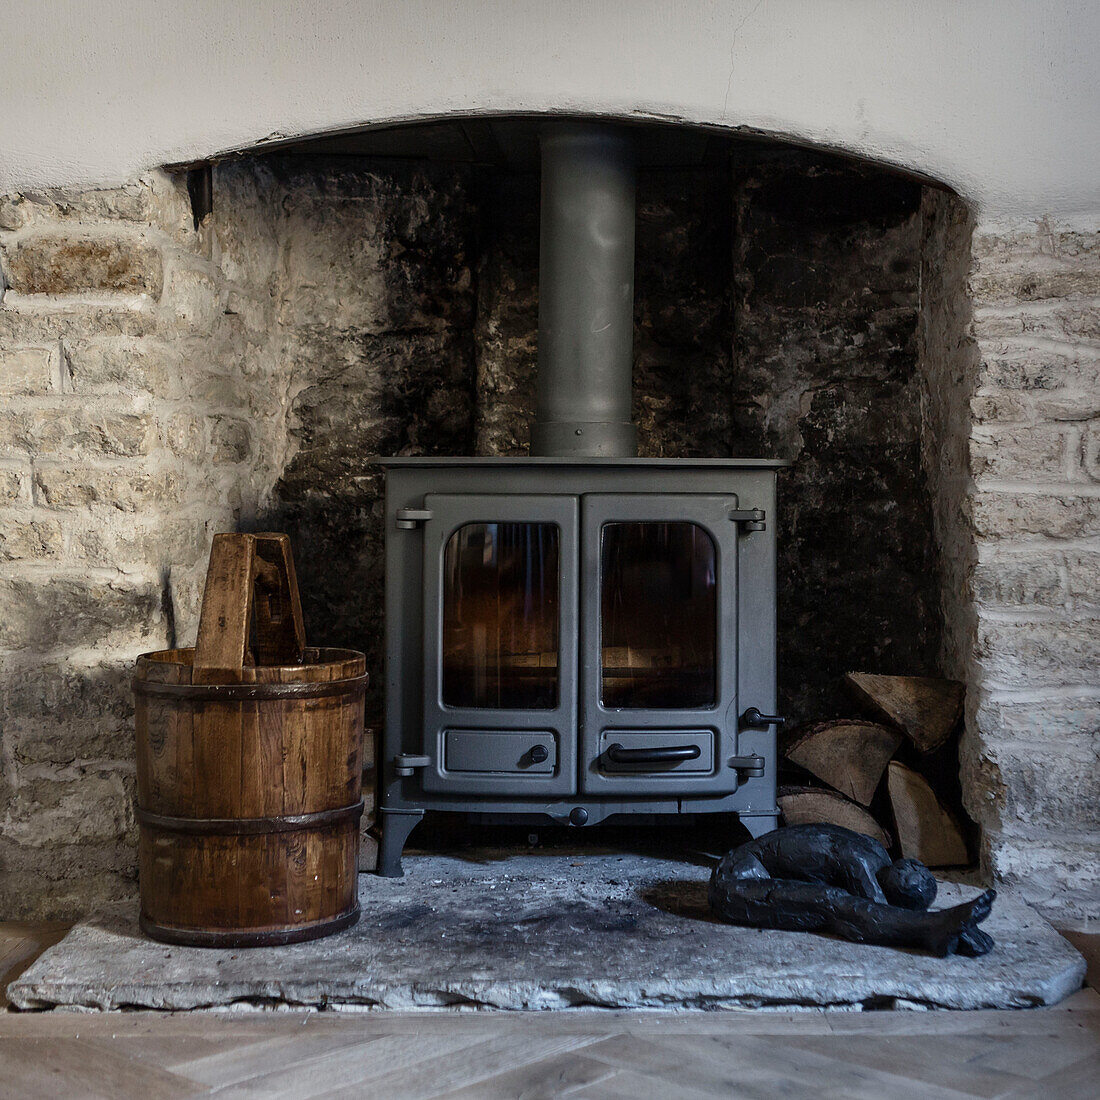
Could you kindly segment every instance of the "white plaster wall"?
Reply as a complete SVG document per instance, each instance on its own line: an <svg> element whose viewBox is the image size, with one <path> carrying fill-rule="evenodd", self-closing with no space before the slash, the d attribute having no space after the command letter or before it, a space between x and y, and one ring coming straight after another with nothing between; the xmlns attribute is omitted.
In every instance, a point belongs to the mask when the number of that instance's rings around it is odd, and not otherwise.
<svg viewBox="0 0 1100 1100"><path fill-rule="evenodd" d="M955 187L986 219L1009 214L1069 216L1100 208L1100 4L1092 0L421 0L6 0L0 7L0 193L36 187L110 184L129 179L158 164L201 158L266 139L453 112L566 110L675 117L712 124L749 127L842 148L929 174Z"/></svg>

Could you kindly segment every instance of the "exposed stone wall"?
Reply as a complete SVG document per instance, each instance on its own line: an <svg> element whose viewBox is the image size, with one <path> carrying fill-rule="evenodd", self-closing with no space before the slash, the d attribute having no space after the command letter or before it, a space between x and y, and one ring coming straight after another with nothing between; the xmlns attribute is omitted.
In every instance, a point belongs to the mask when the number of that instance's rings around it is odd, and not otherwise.
<svg viewBox="0 0 1100 1100"><path fill-rule="evenodd" d="M830 160L789 153L766 156L735 171L734 368L730 388L735 423L734 454L788 458L793 466L781 477L779 518L780 692L782 708L798 721L852 712L840 684L845 671L936 674L940 629L930 501L920 462L921 419L916 337L919 287L920 189L911 182Z"/></svg>
<svg viewBox="0 0 1100 1100"><path fill-rule="evenodd" d="M81 193L17 195L0 200L0 555L0 912L8 917L68 914L133 887L133 731L129 681L136 654L193 638L210 535L254 509L265 466L275 460L264 423L279 424L261 383L269 308L262 289L240 279L230 252L209 223L196 231L185 189L177 179L158 174L122 189ZM229 219L252 239L253 229L239 208Z"/></svg>
<svg viewBox="0 0 1100 1100"><path fill-rule="evenodd" d="M996 878L1024 884L1030 898L1062 918L1096 916L1100 908L1100 575L1100 235L1096 226L1063 226L1040 219L1031 223L975 227L972 242L973 263L965 287L973 304L970 344L959 346L957 321L947 326L946 361L961 393L971 393L965 457L954 450L950 462L956 473L963 456L971 480L969 498L960 506L957 488L950 493L955 529L970 534L973 574L950 582L970 586L955 603L963 608L973 596L973 613L957 618L972 635L958 638L950 660L969 674L968 735L963 747L971 812L983 827L985 863ZM940 197L934 215L955 233L961 225L956 204ZM953 421L966 415L953 400ZM968 667L956 654L971 653ZM958 430L947 433L956 449Z"/></svg>
<svg viewBox="0 0 1100 1100"><path fill-rule="evenodd" d="M728 165L705 169L642 172L637 197L634 348L634 419L637 426L639 455L649 457L726 457L738 453L730 397L735 372L733 367L731 266L733 261L731 183Z"/></svg>
<svg viewBox="0 0 1100 1100"><path fill-rule="evenodd" d="M309 638L316 645L352 645L366 651L371 675L367 706L369 721L378 722L382 707L383 478L370 459L387 455L472 453L475 445L474 260L476 221L468 172L422 164L277 158L265 161L277 244L277 331L271 357L287 393L287 458L256 525L288 532L293 540Z"/></svg>

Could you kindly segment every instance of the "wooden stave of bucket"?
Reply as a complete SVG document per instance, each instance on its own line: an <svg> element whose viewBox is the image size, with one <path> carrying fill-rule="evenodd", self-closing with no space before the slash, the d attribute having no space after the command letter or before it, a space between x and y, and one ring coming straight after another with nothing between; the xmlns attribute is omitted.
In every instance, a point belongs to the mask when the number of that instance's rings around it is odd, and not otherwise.
<svg viewBox="0 0 1100 1100"><path fill-rule="evenodd" d="M135 672L141 928L155 939L190 945L236 947L281 944L317 938L353 924L358 918L357 881L366 657L358 651L306 648L289 541L285 535L215 535L196 648L160 651L139 656ZM263 653L292 655L293 663L253 664L247 647L254 597L257 640Z"/></svg>

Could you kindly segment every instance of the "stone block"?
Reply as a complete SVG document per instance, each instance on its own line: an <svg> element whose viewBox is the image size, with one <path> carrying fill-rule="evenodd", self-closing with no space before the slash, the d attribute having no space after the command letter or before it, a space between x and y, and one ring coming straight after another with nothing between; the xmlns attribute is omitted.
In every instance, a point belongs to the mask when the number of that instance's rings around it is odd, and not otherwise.
<svg viewBox="0 0 1100 1100"><path fill-rule="evenodd" d="M70 542L69 554L74 559L94 566L115 568L138 567L156 562L170 564L174 573L178 566L190 566L206 559L213 531L211 519L205 516L191 518L160 515L140 522L105 523L98 517L91 519L69 520Z"/></svg>
<svg viewBox="0 0 1100 1100"><path fill-rule="evenodd" d="M173 327L188 333L201 334L208 337L212 335L224 309L224 292L218 281L208 272L187 267L176 267L171 272L166 283L162 303Z"/></svg>
<svg viewBox="0 0 1100 1100"><path fill-rule="evenodd" d="M188 413L180 413L170 417L163 423L162 432L164 445L176 455L193 462L201 460L205 455L207 450L205 426L203 419Z"/></svg>
<svg viewBox="0 0 1100 1100"><path fill-rule="evenodd" d="M978 563L974 573L974 591L979 604L1006 607L1046 606L1053 607L1063 604L1066 598L1060 563L1048 554L1040 558L1016 558Z"/></svg>
<svg viewBox="0 0 1100 1100"><path fill-rule="evenodd" d="M0 304L0 347L51 344L59 340L72 341L88 340L97 337L139 337L155 335L158 329L157 311L149 303L142 300L129 299L123 304L111 307L100 304L93 305L84 300L52 302L44 309L36 299L23 298L16 306L8 295Z"/></svg>
<svg viewBox="0 0 1100 1100"><path fill-rule="evenodd" d="M976 305L974 309L972 331L975 338L982 342L986 341L1019 340L1069 342L1086 341L1093 345L1100 340L1100 310L1086 302L1069 301L1056 304L1036 303L1014 310Z"/></svg>
<svg viewBox="0 0 1100 1100"><path fill-rule="evenodd" d="M1010 742L1015 740L1036 743L1048 742L1055 746L1094 746L1100 744L1100 699L1086 695L1077 698L1057 695L1045 697L1038 693L1031 699L989 702L982 705L978 721L984 734L989 741Z"/></svg>
<svg viewBox="0 0 1100 1100"><path fill-rule="evenodd" d="M1100 417L1100 376L1098 376L1095 386L1087 389L1072 387L1051 391L1046 391L1033 394L1030 399L1031 407L1037 416L1048 420L1066 422L1088 421Z"/></svg>
<svg viewBox="0 0 1100 1100"><path fill-rule="evenodd" d="M986 343L981 350L978 379L980 387L1030 391L1036 396L1066 389L1074 392L1091 393L1100 383L1100 352L1079 348L1056 352L1029 346L1025 340Z"/></svg>
<svg viewBox="0 0 1100 1100"><path fill-rule="evenodd" d="M433 332L472 327L476 301L469 261L474 246L475 216L470 202L468 177L464 169L418 164L388 166L386 170L366 170L324 160L269 160L282 188L280 233L285 265L279 320L288 325L358 331L378 335L388 332Z"/></svg>
<svg viewBox="0 0 1100 1100"><path fill-rule="evenodd" d="M270 294L267 298L247 293L239 287L230 286L227 292L223 325L228 330L242 337L246 336L262 340L270 331L272 323L271 309L272 305Z"/></svg>
<svg viewBox="0 0 1100 1100"><path fill-rule="evenodd" d="M0 505L7 505L19 502L29 502L29 488L30 482L29 475L20 470L5 468L0 468Z"/></svg>
<svg viewBox="0 0 1100 1100"><path fill-rule="evenodd" d="M36 469L34 479L36 500L44 506L63 509L93 506L105 506L124 512L134 512L153 504L163 508L178 504L183 498L187 486L178 474L163 471L153 472L121 468L115 469L56 467L43 466Z"/></svg>
<svg viewBox="0 0 1100 1100"><path fill-rule="evenodd" d="M90 763L62 769L54 776L22 780L16 785L4 816L4 832L7 839L23 846L43 848L70 843L125 842L126 835L133 830L133 765L114 766Z"/></svg>
<svg viewBox="0 0 1100 1100"><path fill-rule="evenodd" d="M1080 496L1069 494L1025 494L979 490L972 498L972 514L975 534L980 538L1009 539L1038 535L1044 535L1059 539L1085 538L1100 534L1100 497Z"/></svg>
<svg viewBox="0 0 1100 1100"><path fill-rule="evenodd" d="M21 667L6 667L0 670L5 689L0 694L0 725L3 729L4 750L18 765L68 765L87 760L132 760L133 745L133 700L130 683L133 672L133 661L101 656L92 664L30 660Z"/></svg>
<svg viewBox="0 0 1100 1100"><path fill-rule="evenodd" d="M974 429L970 444L971 467L975 478L1056 482L1065 480L1066 443L1065 430L1055 425L1017 425L1010 428L999 425L995 428L984 427Z"/></svg>
<svg viewBox="0 0 1100 1100"><path fill-rule="evenodd" d="M1074 600L1078 607L1100 607L1100 548L1095 549L1069 551L1064 555L1066 570L1068 594Z"/></svg>
<svg viewBox="0 0 1100 1100"><path fill-rule="evenodd" d="M1012 830L1017 825L1046 827L1055 823L1069 834L1084 829L1100 828L1100 738L1090 743L1081 740L1067 745L994 745L989 750L999 770L1005 799L1001 817L1001 828Z"/></svg>
<svg viewBox="0 0 1100 1100"><path fill-rule="evenodd" d="M53 350L47 347L29 347L0 351L0 395L39 395L47 393L55 388L52 362Z"/></svg>
<svg viewBox="0 0 1100 1100"><path fill-rule="evenodd" d="M91 293L113 292L159 296L163 284L160 251L136 239L112 237L42 236L22 239L7 249L5 256L5 278L10 289L22 294L73 295Z"/></svg>
<svg viewBox="0 0 1100 1100"><path fill-rule="evenodd" d="M9 401L0 406L0 457L23 457L34 452L33 431L33 424L23 404L16 405Z"/></svg>
<svg viewBox="0 0 1100 1100"><path fill-rule="evenodd" d="M219 416L213 419L211 427L211 441L213 449L213 459L215 463L234 464L247 460L250 455L252 438L249 424L243 420Z"/></svg>
<svg viewBox="0 0 1100 1100"><path fill-rule="evenodd" d="M984 394L1005 391L1026 395L1026 406L1037 418L1057 421L1086 421L1100 416L1100 350L1081 345L1062 344L1064 351L1054 352L1042 347L1029 346L1026 336L1008 341L996 341L983 346L979 370L979 383Z"/></svg>
<svg viewBox="0 0 1100 1100"><path fill-rule="evenodd" d="M1060 264L1082 269L1100 264L1100 240L1096 232L1084 232L1062 224L1053 223L1045 218L1038 222L1029 221L994 229L983 227L976 228L972 239L973 255L979 258L983 267L994 262L1003 265L1025 265L1038 263L1052 266Z"/></svg>
<svg viewBox="0 0 1100 1100"><path fill-rule="evenodd" d="M15 194L0 196L0 230L13 231L22 228L26 221L27 216L24 207L23 195Z"/></svg>
<svg viewBox="0 0 1100 1100"><path fill-rule="evenodd" d="M94 456L130 457L149 453L156 441L153 419L150 415L120 412L101 412L78 405L70 404L62 407L26 407L13 409L6 415L0 414L0 451L25 452L35 457L62 454L84 454Z"/></svg>
<svg viewBox="0 0 1100 1100"><path fill-rule="evenodd" d="M163 638L164 620L161 586L151 581L120 579L108 582L83 577L31 575L0 580L0 648L49 650L94 645L134 643L137 639Z"/></svg>
<svg viewBox="0 0 1100 1100"><path fill-rule="evenodd" d="M914 445L919 436L919 408L913 392L906 386L896 383L877 385L841 383L816 387L802 398L802 407L798 427L802 440L804 457L813 456L819 460L864 455L869 449L895 458L901 451L915 456Z"/></svg>
<svg viewBox="0 0 1100 1100"><path fill-rule="evenodd" d="M837 307L846 314L916 305L916 262L918 251L920 190L905 181L891 180L853 168L817 168L810 172L792 171L790 165L760 166L744 175L736 196L738 227L736 237L741 249L738 279L752 279L753 295L780 308Z"/></svg>
<svg viewBox="0 0 1100 1100"><path fill-rule="evenodd" d="M5 517L0 526L0 560L12 561L17 560L57 559L62 556L64 549L63 530L58 520L51 518L30 518L24 515L12 514Z"/></svg>
<svg viewBox="0 0 1100 1100"><path fill-rule="evenodd" d="M989 423L1012 423L1029 420L1030 407L1022 396L1009 392L978 393L971 398L970 406L971 414L975 422L982 424Z"/></svg>
<svg viewBox="0 0 1100 1100"><path fill-rule="evenodd" d="M99 413L90 407L77 411L67 409L39 410L33 415L36 452L42 455L68 451L115 457L134 457L150 453L157 444L156 424L151 414L107 411Z"/></svg>
<svg viewBox="0 0 1100 1100"><path fill-rule="evenodd" d="M27 920L76 919L87 912L89 905L121 898L136 898L136 849L128 840L120 844L118 837L105 842L60 843L44 849L19 845L0 836L0 864L5 870L0 876L0 910L6 918Z"/></svg>
<svg viewBox="0 0 1100 1100"><path fill-rule="evenodd" d="M1093 422L1087 425L1083 438L1083 467L1089 478L1095 481L1100 481L1100 423ZM1095 400L1100 401L1100 397L1096 397Z"/></svg>
<svg viewBox="0 0 1100 1100"><path fill-rule="evenodd" d="M219 265L228 280L253 289L266 287L277 271L282 243L278 223L272 215L271 194L279 192L281 185L267 164L260 160L226 160L212 166L213 186L218 197L213 214L213 232L219 246Z"/></svg>
<svg viewBox="0 0 1100 1100"><path fill-rule="evenodd" d="M129 395L146 394L166 398L176 396L180 389L179 353L162 342L120 336L108 336L101 338L67 341L64 346L69 389L76 394L118 394Z"/></svg>
<svg viewBox="0 0 1100 1100"><path fill-rule="evenodd" d="M183 175L156 171L140 179L117 187L79 191L57 188L0 197L0 228L12 230L30 226L80 225L90 223L123 223L154 226L172 234L193 235L190 204Z"/></svg>
<svg viewBox="0 0 1100 1100"><path fill-rule="evenodd" d="M1021 834L1009 831L988 838L988 866L999 882L1019 887L1029 902L1052 921L1065 922L1078 919L1095 921L1100 914L1100 862L1096 858L1100 837L1096 832L1073 832L1065 830L1056 822L1051 822L1042 830L1031 829Z"/></svg>
<svg viewBox="0 0 1100 1100"><path fill-rule="evenodd" d="M185 363L181 371L183 390L194 408L238 409L247 407L252 400L256 400L258 396L249 384L242 383L241 379L223 369L209 370L197 364ZM255 387L270 385L269 377L261 376L254 379Z"/></svg>
<svg viewBox="0 0 1100 1100"><path fill-rule="evenodd" d="M979 621L976 655L988 685L992 687L1044 687L1093 684L1100 661L1100 619L1049 620L1012 622L984 619Z"/></svg>
<svg viewBox="0 0 1100 1100"><path fill-rule="evenodd" d="M1046 300L1088 299L1100 297L1100 266L1095 270L1076 270L1071 267L1050 265L1043 269L980 271L971 277L970 289L973 299L987 305L999 305Z"/></svg>

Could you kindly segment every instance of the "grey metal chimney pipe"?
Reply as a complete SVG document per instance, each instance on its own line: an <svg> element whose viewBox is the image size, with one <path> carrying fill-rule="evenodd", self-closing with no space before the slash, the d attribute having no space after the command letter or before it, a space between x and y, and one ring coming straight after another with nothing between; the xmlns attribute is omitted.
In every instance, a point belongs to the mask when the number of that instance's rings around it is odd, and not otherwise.
<svg viewBox="0 0 1100 1100"><path fill-rule="evenodd" d="M547 125L540 134L542 155L537 409L532 429L531 455L561 457L635 457L637 432L631 420L635 214L635 165L630 140L621 130L595 123L562 123Z"/></svg>

